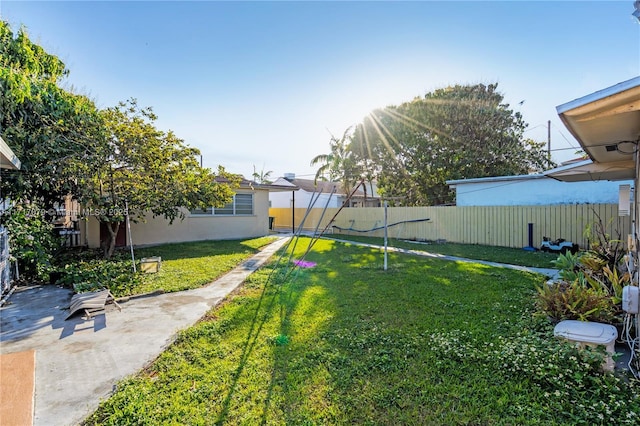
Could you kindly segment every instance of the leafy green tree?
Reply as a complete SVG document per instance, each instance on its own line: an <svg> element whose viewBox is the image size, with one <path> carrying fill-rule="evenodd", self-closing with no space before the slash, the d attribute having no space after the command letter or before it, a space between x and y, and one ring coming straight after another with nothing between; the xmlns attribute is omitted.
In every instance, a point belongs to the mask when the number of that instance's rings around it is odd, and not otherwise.
<svg viewBox="0 0 640 426"><path fill-rule="evenodd" d="M183 215L180 207L221 206L230 201L237 178L220 169L217 175L200 167L194 156L200 152L187 146L171 132L165 133L156 129L153 123L157 119L150 108L139 108L134 100L100 112L87 97L68 92L60 87L68 72L63 62L30 40L23 27L15 35L6 21L0 21L0 134L22 161L21 171L2 171L0 190L3 197L18 201L27 201L42 206L42 211L48 211L67 194L73 194L87 211L106 224L110 235L105 248L105 256L110 257L114 250L116 232L127 211L138 220L149 212L156 216L163 216L172 221Z"/></svg>
<svg viewBox="0 0 640 426"><path fill-rule="evenodd" d="M362 177L362 169L354 156L350 146L352 135L352 128L348 128L343 134L340 139L332 135L330 141L330 153L317 155L311 160L310 165L315 166L320 165L315 176L315 181L324 180L341 183L346 193L350 193L360 181Z"/></svg>
<svg viewBox="0 0 640 426"><path fill-rule="evenodd" d="M11 255L17 260L20 278L29 281L46 281L51 270L51 264L55 251L61 247L61 241L53 235L53 227L50 221L46 220L41 207L36 203L21 202L14 205L0 217L0 222L10 230Z"/></svg>
<svg viewBox="0 0 640 426"><path fill-rule="evenodd" d="M30 40L23 27L15 35L7 22L0 21L0 134L20 159L22 164L20 171L3 170L0 185L2 196L17 200L22 199L40 203L46 209L50 208L66 194L75 192L77 185L72 166L74 162L91 156L99 142L95 135L99 131L101 124L97 108L88 98L71 93L61 88L62 81L69 73L63 62Z"/></svg>
<svg viewBox="0 0 640 426"><path fill-rule="evenodd" d="M355 130L350 148L354 155L356 162L376 176L381 193L390 198L399 198L404 205L439 205L453 202L455 197L446 184L447 180L521 174L542 170L551 165L544 150L544 144L522 137L527 125L519 112L514 112L504 101L503 95L497 91L497 84L458 85L437 90L403 104L373 111Z"/></svg>
<svg viewBox="0 0 640 426"><path fill-rule="evenodd" d="M199 150L187 146L171 132L162 132L153 125L157 118L152 109L139 107L135 98L114 107L101 111L104 127L103 132L104 140L89 162L80 162L74 165L78 179L78 196L89 214L96 216L101 222L107 225L109 236L105 245L105 257L110 257L114 253L117 232L127 213L134 220L143 220L147 213L166 218L171 223L177 218L184 218L183 208L190 209L213 206L222 207L231 200L239 178L228 173L221 167L216 174L198 165Z"/></svg>

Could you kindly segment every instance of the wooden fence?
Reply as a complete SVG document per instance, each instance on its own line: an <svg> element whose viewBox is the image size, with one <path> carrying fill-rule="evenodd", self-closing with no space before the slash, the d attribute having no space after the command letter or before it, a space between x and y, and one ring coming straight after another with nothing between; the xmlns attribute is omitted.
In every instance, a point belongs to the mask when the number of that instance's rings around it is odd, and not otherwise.
<svg viewBox="0 0 640 426"><path fill-rule="evenodd" d="M387 212L388 234L390 238L418 240L444 240L451 242L520 248L529 246L528 229L532 223L533 247L539 247L544 235L553 239L562 238L579 244L581 248L587 248L594 237L586 231L601 219L610 238L621 238L625 243L631 228L631 220L629 216L618 217L618 204L575 204L571 205L463 207L390 207ZM301 208L270 208L269 213L274 219L274 230L296 230L305 216L303 229L307 231L327 229L327 232L380 237L384 235L384 208L345 208L338 212L338 208L324 210L319 208L308 210ZM337 214L332 224L328 227L330 220Z"/></svg>

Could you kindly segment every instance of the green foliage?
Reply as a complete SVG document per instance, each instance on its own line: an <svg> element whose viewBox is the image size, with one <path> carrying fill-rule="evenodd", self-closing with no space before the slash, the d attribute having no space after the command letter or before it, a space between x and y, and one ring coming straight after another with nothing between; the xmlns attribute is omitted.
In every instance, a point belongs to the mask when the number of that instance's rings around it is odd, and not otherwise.
<svg viewBox="0 0 640 426"><path fill-rule="evenodd" d="M572 282L578 280L584 280L584 275L581 271L580 264L583 253L576 253L574 254L569 251L558 255L557 259L553 260L552 263L555 268L559 269L559 277L566 282Z"/></svg>
<svg viewBox="0 0 640 426"><path fill-rule="evenodd" d="M340 139L332 135L330 141L330 153L317 155L311 160L310 165L313 166L320 165L315 176L315 181L322 180L327 180L333 182L341 182L344 192L348 194L351 193L360 180L364 177L364 170L356 160L353 152L350 148L350 143L352 136L352 128L348 128Z"/></svg>
<svg viewBox="0 0 640 426"><path fill-rule="evenodd" d="M537 297L536 302L539 313L556 321L571 319L609 323L613 322L617 309L613 298L607 293L598 288L584 285L577 280L569 283L564 281L548 284L543 284L537 288Z"/></svg>
<svg viewBox="0 0 640 426"><path fill-rule="evenodd" d="M384 272L378 266L382 255L379 251L320 239L306 258L319 265L291 274L286 282L272 282L273 275L286 276L287 265L266 267L251 275L246 286L197 324L181 333L175 343L142 373L119 384L118 389L84 424L374 424L378 425L421 424L572 425L579 424L637 424L640 407L637 382L623 383L617 376L600 373L601 351L580 351L555 339L548 323L532 317L531 295L539 276L503 269L391 253L391 263L404 265L402 269ZM309 241L302 238L294 258L301 255ZM288 337L287 344L276 345L278 336Z"/></svg>
<svg viewBox="0 0 640 426"><path fill-rule="evenodd" d="M115 249L115 234L127 211L135 218L143 218L147 213L173 220L184 217L180 207L188 208L222 206L230 200L239 179L220 169L216 174L200 167L196 159L199 151L187 146L171 132L161 132L154 125L156 117L150 108L139 108L135 100L101 111L86 97L75 94L61 88L63 80L69 72L61 61L31 41L23 27L14 35L7 22L0 21L0 134L22 161L21 171L1 170L0 193L9 199L37 201L50 208L64 196L72 194L107 227L110 237L104 253L109 258Z"/></svg>
<svg viewBox="0 0 640 426"><path fill-rule="evenodd" d="M624 255L627 253L620 235L619 231L613 231L617 234L615 239L607 232L607 227L594 209L593 213L596 217L593 223L586 227L584 234L591 241L591 246L589 250L590 254L600 260L603 265L608 265L609 269L613 270L620 267L623 263Z"/></svg>
<svg viewBox="0 0 640 426"><path fill-rule="evenodd" d="M276 346L282 346L286 345L290 343L290 337L282 334L279 334L279 335L271 337L267 339L270 343Z"/></svg>
<svg viewBox="0 0 640 426"><path fill-rule="evenodd" d="M8 229L11 254L18 262L18 268L22 279L32 281L47 281L53 256L60 245L59 238L55 237L52 225L45 217L42 210L37 204L16 204L0 217L0 222Z"/></svg>
<svg viewBox="0 0 640 426"><path fill-rule="evenodd" d="M464 364L473 364L485 369L495 371L513 380L523 380L541 391L548 401L537 409L547 409L556 413L552 421L564 424L636 424L640 419L637 401L640 389L636 381L626 382L623 378L600 372L605 355L603 347L578 349L574 344L558 339L549 339L552 332L549 328L539 331L527 321L522 321L522 330L511 336L497 336L496 341L487 344L464 330L457 330L444 333L436 333L431 336L434 345L444 358ZM513 407L520 410L526 407Z"/></svg>
<svg viewBox="0 0 640 426"><path fill-rule="evenodd" d="M349 147L354 154L356 163L367 169L377 177L380 191L390 198L399 197L397 204L413 206L420 205L438 205L454 202L454 195L445 181L455 179L526 174L533 170L542 170L551 165L544 151L544 144L523 137L523 133L527 126L520 113L510 109L508 104L503 103L504 97L497 90L497 84L456 85L437 90L399 105L373 111L357 126Z"/></svg>
<svg viewBox="0 0 640 426"><path fill-rule="evenodd" d="M136 250L137 273L133 272L132 262L128 251L116 251L112 258L105 260L97 250L69 250L56 257L54 271L58 277L56 284L73 287L76 292L84 292L107 288L117 297L127 296L160 291L165 292L181 291L200 287L209 283L228 272L243 261L259 251L259 248L272 242L274 238L264 237L247 240L203 241L188 243L168 244ZM157 273L149 274L141 273L139 261L143 257L158 256L162 258L162 269Z"/></svg>
<svg viewBox="0 0 640 426"><path fill-rule="evenodd" d="M105 250L106 257L110 257L115 248L115 235L127 212L134 220L141 219L148 213L168 219L170 223L179 218L184 218L184 212L180 207L190 210L199 207L221 207L230 201L239 182L239 178L228 173L221 167L215 175L209 169L201 168L196 158L199 153L197 149L186 146L183 141L170 131L166 133L157 129L154 124L157 118L152 109L139 107L134 98L125 103L121 102L118 106L101 111L101 117L104 123L104 141L79 173L79 198L88 209L99 212L98 219L108 225L109 237Z"/></svg>
<svg viewBox="0 0 640 426"><path fill-rule="evenodd" d="M142 274L133 272L132 262L126 253L119 253L111 259L103 259L97 251L86 251L80 252L72 251L57 259L55 273L59 277L54 284L67 286L73 288L75 292L80 293L108 288L115 296L124 296L134 294L136 289L142 282Z"/></svg>
<svg viewBox="0 0 640 426"><path fill-rule="evenodd" d="M600 217L594 212L597 218L591 226L587 227L585 233L593 242L588 252L581 260L581 268L592 285L599 285L607 291L617 305L621 304L622 291L623 287L630 284L631 278L625 259L626 250L618 231L615 239L610 236L606 231L606 227Z"/></svg>
<svg viewBox="0 0 640 426"><path fill-rule="evenodd" d="M270 180L271 174L274 172L270 170L265 172L264 168L258 172L255 165L253 165L253 170L252 176L256 182L260 183L261 184L270 184L273 182Z"/></svg>
<svg viewBox="0 0 640 426"><path fill-rule="evenodd" d="M619 239L611 239L605 231L606 227L598 216L596 220L585 232L593 242L589 250L575 255L568 252L560 255L553 263L558 268L561 281L552 285L544 285L538 289L537 305L540 313L557 321L565 319L576 319L613 323L620 322L622 295L623 288L631 283L631 277L624 260L624 247Z"/></svg>
<svg viewBox="0 0 640 426"><path fill-rule="evenodd" d="M86 162L96 150L100 140L98 136L101 123L96 106L86 97L61 89L62 79L68 75L68 71L60 60L30 40L23 27L15 35L6 21L0 21L0 134L22 162L21 171L1 169L0 190L2 195L15 201L22 199L41 202L46 210L68 193L74 193L77 188L76 166Z"/></svg>

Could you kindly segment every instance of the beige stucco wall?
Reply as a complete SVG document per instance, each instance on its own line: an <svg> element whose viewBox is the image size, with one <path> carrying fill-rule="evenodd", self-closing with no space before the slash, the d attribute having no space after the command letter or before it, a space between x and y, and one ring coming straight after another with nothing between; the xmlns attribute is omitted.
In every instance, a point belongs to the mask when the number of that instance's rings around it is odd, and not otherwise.
<svg viewBox="0 0 640 426"><path fill-rule="evenodd" d="M170 225L166 219L160 217L154 218L150 215L146 218L146 222L131 223L131 234L134 246L205 240L239 239L263 236L269 233L268 224L268 191L253 191L254 197L254 215L248 216L195 216L184 210L186 216L184 220L177 219ZM99 222L91 216L87 223L87 243L89 247L96 248L100 245L100 229ZM246 191L238 191L238 193L250 193ZM127 236L127 245L129 240Z"/></svg>
<svg viewBox="0 0 640 426"><path fill-rule="evenodd" d="M81 236L86 245L87 245L91 248L96 248L100 247L100 225L98 220L94 217L91 216L86 219L80 224Z"/></svg>

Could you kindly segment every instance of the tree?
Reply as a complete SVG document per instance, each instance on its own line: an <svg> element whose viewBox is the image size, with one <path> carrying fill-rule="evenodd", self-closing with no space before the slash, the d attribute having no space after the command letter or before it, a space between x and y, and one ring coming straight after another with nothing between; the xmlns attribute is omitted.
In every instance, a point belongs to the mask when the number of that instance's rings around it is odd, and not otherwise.
<svg viewBox="0 0 640 426"><path fill-rule="evenodd" d="M187 146L171 132L162 132L153 125L157 117L150 108L140 108L134 98L100 112L104 124L103 141L89 162L79 162L74 165L78 181L78 196L88 213L97 217L101 223L106 224L109 234L105 247L105 257L110 257L114 253L116 233L128 214L135 220L144 220L144 216L149 213L166 218L171 223L177 218L184 218L182 207L190 210L201 207L221 207L231 201L235 189L239 182L239 177L229 174L221 167L216 174L200 166L196 158L199 154L199 150Z"/></svg>
<svg viewBox="0 0 640 426"><path fill-rule="evenodd" d="M376 175L381 192L389 197L398 197L403 205L437 205L453 202L453 195L446 184L447 180L521 174L542 170L551 164L543 150L544 144L522 137L527 125L519 112L514 112L503 102L504 96L497 91L497 84L467 86L458 85L437 90L403 104L373 111L363 122L356 127L350 147L356 162Z"/></svg>
<svg viewBox="0 0 640 426"><path fill-rule="evenodd" d="M110 258L115 246L115 234L127 211L136 219L142 219L147 212L171 220L184 216L180 207L221 206L230 201L237 178L220 169L217 174L200 167L194 156L200 152L187 146L171 132L165 134L154 127L155 116L150 108L139 108L134 100L100 112L88 97L69 92L59 87L69 72L62 61L30 41L23 27L14 35L7 22L0 21L0 133L23 163L20 171L1 171L0 188L2 197L36 203L46 212L69 193L75 196L86 210L108 226L110 237L105 248L105 255ZM224 182L215 180L224 177Z"/></svg>
<svg viewBox="0 0 640 426"><path fill-rule="evenodd" d="M0 191L5 198L28 200L39 203L47 210L64 195L75 192L77 183L71 167L72 162L91 156L98 140L95 136L101 125L97 108L88 98L68 92L59 86L69 72L63 62L29 40L26 30L22 28L14 35L7 22L0 21L0 134L22 161L21 171L2 171L0 182Z"/></svg>
<svg viewBox="0 0 640 426"><path fill-rule="evenodd" d="M315 176L315 183L319 180L327 180L341 183L346 194L351 193L361 179L361 169L356 161L350 146L352 134L352 128L348 128L340 139L331 134L330 141L330 153L317 155L311 160L310 165L313 166L320 165Z"/></svg>
<svg viewBox="0 0 640 426"><path fill-rule="evenodd" d="M272 182L270 179L270 177L273 172L270 170L265 172L264 167L259 173L256 169L256 167L257 166L253 165L253 170L252 176L256 181L257 182L261 184L271 184Z"/></svg>

